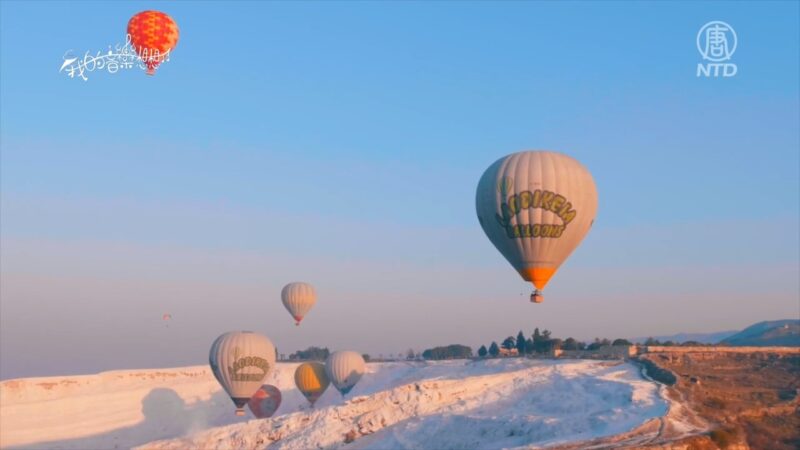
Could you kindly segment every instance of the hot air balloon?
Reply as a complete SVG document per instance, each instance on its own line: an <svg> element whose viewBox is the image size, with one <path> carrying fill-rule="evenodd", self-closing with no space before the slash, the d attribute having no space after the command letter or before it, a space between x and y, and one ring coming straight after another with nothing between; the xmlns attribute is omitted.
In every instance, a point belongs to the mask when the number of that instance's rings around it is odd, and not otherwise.
<svg viewBox="0 0 800 450"><path fill-rule="evenodd" d="M236 415L244 415L243 407L261 386L263 381L275 365L275 348L270 340L265 336L249 331L227 332L217 338L212 345L209 354L209 362L213 374L231 398L236 406Z"/></svg>
<svg viewBox="0 0 800 450"><path fill-rule="evenodd" d="M306 398L312 406L324 392L331 383L326 373L325 367L322 363L316 362L306 362L298 366L294 374L295 383L298 389Z"/></svg>
<svg viewBox="0 0 800 450"><path fill-rule="evenodd" d="M132 45L146 66L148 75L154 75L156 67L167 58L169 54L175 47L179 38L179 31L176 23L170 16L160 11L148 10L136 14L128 22L127 31Z"/></svg>
<svg viewBox="0 0 800 450"><path fill-rule="evenodd" d="M352 351L336 351L327 358L325 365L325 370L327 375L331 382L343 396L350 392L363 375L365 371L365 362L363 358L359 353Z"/></svg>
<svg viewBox="0 0 800 450"><path fill-rule="evenodd" d="M269 418L276 412L280 405L282 398L280 390L273 385L265 384L252 396L248 402L248 407L256 418Z"/></svg>
<svg viewBox="0 0 800 450"><path fill-rule="evenodd" d="M293 282L288 284L282 289L281 296L283 304L295 320L298 326L302 320L314 305L316 301L316 293L314 287L308 283L300 282Z"/></svg>
<svg viewBox="0 0 800 450"><path fill-rule="evenodd" d="M594 181L589 171L576 160L564 154L548 151L525 151L506 156L498 160L485 171L479 182L476 195L476 208L479 221L488 238L526 281L532 282L536 289L531 296L531 301L537 303L543 301L542 290L559 267L582 241L592 225L597 211L598 200Z"/></svg>

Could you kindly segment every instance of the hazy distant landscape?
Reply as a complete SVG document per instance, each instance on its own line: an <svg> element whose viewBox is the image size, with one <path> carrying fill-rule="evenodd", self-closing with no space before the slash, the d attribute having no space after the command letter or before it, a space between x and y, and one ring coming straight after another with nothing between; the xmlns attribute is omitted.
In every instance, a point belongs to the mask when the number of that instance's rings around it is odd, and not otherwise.
<svg viewBox="0 0 800 450"><path fill-rule="evenodd" d="M631 342L644 343L649 337L662 342L673 342L677 343L690 342L696 342L704 344L718 344L740 346L800 346L800 319L786 319L788 320L765 321L754 324L742 330L735 330L707 333L678 333L671 335L633 338Z"/></svg>
<svg viewBox="0 0 800 450"><path fill-rule="evenodd" d="M799 424L795 411L800 383L800 347L770 347L770 343L797 343L799 320L761 322L723 338L720 345L686 346L690 342L719 334L686 334L648 338L670 343L665 347L639 347L638 354L629 357L599 349L580 353L584 359L552 358L549 346L526 357L495 357L489 353L477 358L422 362L415 353L390 357L401 361L371 363L362 381L346 399L330 388L312 409L294 386L293 374L299 362L281 363L267 381L283 391L283 402L272 419L238 418L232 414L232 404L206 366L166 369L103 372L98 375L17 379L0 382L0 447L33 449L139 448L157 450L193 448L263 448L288 449L325 448L581 448L585 445L640 448L644 447L713 449L739 441L755 448L790 449L800 442ZM314 347L291 356L325 359L328 350ZM472 351L466 346L449 346L439 351ZM439 353L426 351L427 357L443 357Z"/></svg>

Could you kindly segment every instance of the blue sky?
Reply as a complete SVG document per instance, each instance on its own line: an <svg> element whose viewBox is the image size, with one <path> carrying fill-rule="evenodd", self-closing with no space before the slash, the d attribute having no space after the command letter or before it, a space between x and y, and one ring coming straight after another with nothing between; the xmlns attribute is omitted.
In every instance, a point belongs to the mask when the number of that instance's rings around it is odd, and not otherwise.
<svg viewBox="0 0 800 450"><path fill-rule="evenodd" d="M563 337L630 336L742 328L756 321L799 316L800 92L798 4L794 2L619 3L191 2L2 2L0 20L0 166L2 249L0 376L83 372L102 369L202 363L210 341L227 329L261 330L288 352L316 343L380 354L456 342L477 345L540 325ZM474 213L474 191L482 171L503 154L530 148L554 149L576 157L593 172L599 191L599 214L591 233L549 285L546 304L532 306L519 294L530 290L484 237ZM177 21L182 35L171 59L151 78L140 72L90 73L86 82L58 73L64 53L102 50L123 40L128 17L144 9L163 9ZM737 76L727 79L696 78L696 32L711 19L729 22L738 34ZM278 300L281 286L298 278L316 284L321 301L298 331ZM175 324L165 331L159 322L163 310L173 314Z"/></svg>

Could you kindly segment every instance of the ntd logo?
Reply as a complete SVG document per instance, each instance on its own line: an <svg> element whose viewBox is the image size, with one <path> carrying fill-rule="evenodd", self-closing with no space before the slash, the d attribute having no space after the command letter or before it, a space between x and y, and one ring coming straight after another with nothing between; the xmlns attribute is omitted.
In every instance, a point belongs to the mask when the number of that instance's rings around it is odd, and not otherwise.
<svg viewBox="0 0 800 450"><path fill-rule="evenodd" d="M737 36L734 29L727 23L720 21L712 21L705 24L700 30L697 35L696 42L697 48L704 60L710 61L706 63L698 63L697 68L696 76L699 77L703 76L708 78L725 77L731 77L735 76L738 70L736 65L728 62L736 50L738 42Z"/></svg>

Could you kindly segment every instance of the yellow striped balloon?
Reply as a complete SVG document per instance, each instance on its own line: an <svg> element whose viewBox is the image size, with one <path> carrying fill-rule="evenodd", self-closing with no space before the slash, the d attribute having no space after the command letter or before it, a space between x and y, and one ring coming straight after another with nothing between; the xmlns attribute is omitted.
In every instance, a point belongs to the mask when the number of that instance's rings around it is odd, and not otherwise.
<svg viewBox="0 0 800 450"><path fill-rule="evenodd" d="M312 406L326 390L330 383L330 381L325 371L325 367L322 363L316 362L307 362L299 365L296 370L294 375L295 383L298 389L306 398Z"/></svg>

